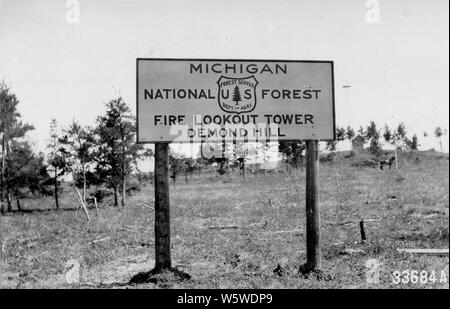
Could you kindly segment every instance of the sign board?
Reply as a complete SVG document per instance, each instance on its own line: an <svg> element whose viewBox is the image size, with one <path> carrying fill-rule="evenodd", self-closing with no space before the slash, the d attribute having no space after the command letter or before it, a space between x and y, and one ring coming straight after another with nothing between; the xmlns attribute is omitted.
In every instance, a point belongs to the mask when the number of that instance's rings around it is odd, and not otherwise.
<svg viewBox="0 0 450 309"><path fill-rule="evenodd" d="M221 141L302 140L331 140L335 138L334 88L333 61L257 60L185 59L139 59L137 61L137 143Z"/></svg>

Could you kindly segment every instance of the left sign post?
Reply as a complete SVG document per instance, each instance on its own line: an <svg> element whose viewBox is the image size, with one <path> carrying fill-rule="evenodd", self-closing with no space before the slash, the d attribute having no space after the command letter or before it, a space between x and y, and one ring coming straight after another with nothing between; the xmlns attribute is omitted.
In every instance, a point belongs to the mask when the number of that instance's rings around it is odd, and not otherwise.
<svg viewBox="0 0 450 309"><path fill-rule="evenodd" d="M168 169L169 153L169 143L155 143L155 167L154 171L155 189L155 219L154 223L155 241L155 271L160 272L167 269L171 269L170 231L170 210L169 187L169 173Z"/></svg>
<svg viewBox="0 0 450 309"><path fill-rule="evenodd" d="M172 268L171 259L170 226L170 207L169 184L169 142L160 142L155 144L155 167L154 172L155 196L155 217L154 222L155 244L155 265L153 269L148 272L139 273L132 277L129 284L138 284L150 282L156 282L158 279L152 276L168 272L173 273L182 279L190 279L189 275Z"/></svg>

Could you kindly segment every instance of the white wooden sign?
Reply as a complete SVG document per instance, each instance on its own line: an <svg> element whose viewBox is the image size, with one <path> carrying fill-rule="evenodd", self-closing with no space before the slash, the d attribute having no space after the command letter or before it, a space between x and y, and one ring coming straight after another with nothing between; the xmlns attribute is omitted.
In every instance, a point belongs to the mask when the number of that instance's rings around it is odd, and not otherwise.
<svg viewBox="0 0 450 309"><path fill-rule="evenodd" d="M221 141L331 140L335 138L334 88L333 61L256 60L184 59L139 59L137 61L137 117L138 143Z"/></svg>

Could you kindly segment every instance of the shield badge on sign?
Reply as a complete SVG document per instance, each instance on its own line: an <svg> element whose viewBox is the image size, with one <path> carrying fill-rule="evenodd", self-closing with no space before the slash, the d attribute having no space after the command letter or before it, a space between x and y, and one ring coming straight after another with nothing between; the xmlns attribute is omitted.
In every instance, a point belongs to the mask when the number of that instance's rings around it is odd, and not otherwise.
<svg viewBox="0 0 450 309"><path fill-rule="evenodd" d="M255 109L257 100L256 97L256 87L258 82L253 75L245 78L234 78L221 76L217 82L218 86L218 104L222 110L228 113L234 113L238 114L251 112Z"/></svg>

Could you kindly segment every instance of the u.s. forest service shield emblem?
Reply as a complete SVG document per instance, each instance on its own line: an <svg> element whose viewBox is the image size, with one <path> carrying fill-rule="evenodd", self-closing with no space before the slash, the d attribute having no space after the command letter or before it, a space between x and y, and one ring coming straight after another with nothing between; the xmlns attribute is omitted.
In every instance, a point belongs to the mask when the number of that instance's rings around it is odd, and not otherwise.
<svg viewBox="0 0 450 309"><path fill-rule="evenodd" d="M218 86L218 102L221 109L226 112L231 113L247 113L252 111L255 109L257 100L256 97L256 87L258 82L253 75L245 78L234 78L221 76L217 82Z"/></svg>

